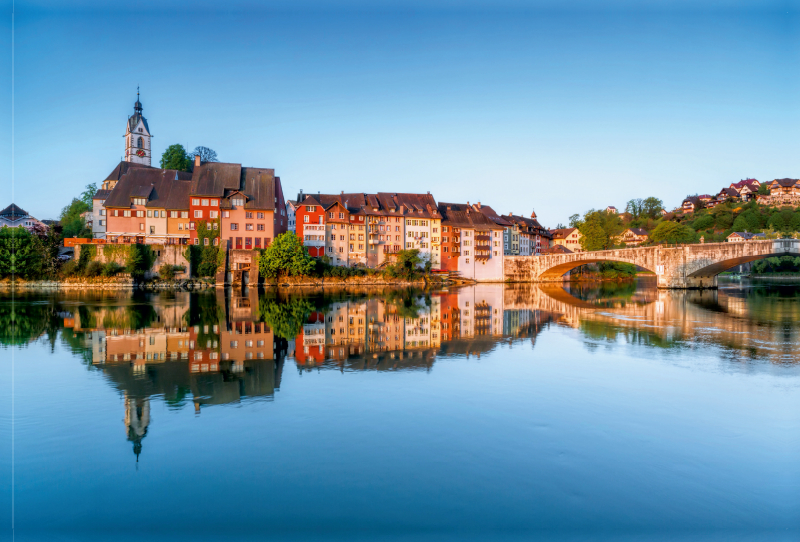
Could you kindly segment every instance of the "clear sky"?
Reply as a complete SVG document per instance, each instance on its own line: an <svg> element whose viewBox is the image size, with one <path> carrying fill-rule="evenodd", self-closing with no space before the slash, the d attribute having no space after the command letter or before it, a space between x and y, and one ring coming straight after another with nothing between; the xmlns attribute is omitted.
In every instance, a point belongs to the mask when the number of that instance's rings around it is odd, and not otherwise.
<svg viewBox="0 0 800 542"><path fill-rule="evenodd" d="M794 2L415 2L285 2L281 4L230 1L41 2L15 2L14 77L0 77L0 179L2 206L13 200L39 219L52 218L88 183L101 182L121 158L126 117L132 113L138 84L157 157L171 143L215 148L221 160L276 169L290 198L301 188L307 192L378 191L432 192L438 201L490 203L500 213L529 214L534 208L545 227L567 222L569 215L613 204L621 209L629 198L658 196L672 209L688 194L713 192L743 178L800 177L799 151L800 11ZM11 1L0 0L6 14L0 34L0 73L12 74ZM12 85L14 93L14 171L12 184Z"/></svg>

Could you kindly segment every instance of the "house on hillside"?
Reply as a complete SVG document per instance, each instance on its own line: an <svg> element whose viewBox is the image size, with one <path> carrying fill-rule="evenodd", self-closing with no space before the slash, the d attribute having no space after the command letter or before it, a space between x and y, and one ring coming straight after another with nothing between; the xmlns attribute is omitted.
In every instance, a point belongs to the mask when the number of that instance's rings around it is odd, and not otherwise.
<svg viewBox="0 0 800 542"><path fill-rule="evenodd" d="M639 228L629 228L617 237L617 243L623 243L627 246L631 247L640 245L649 240L649 234L646 230Z"/></svg>
<svg viewBox="0 0 800 542"><path fill-rule="evenodd" d="M618 214L618 211L616 207L612 206L608 206L606 209L606 211L607 213Z"/></svg>
<svg viewBox="0 0 800 542"><path fill-rule="evenodd" d="M743 242L753 240L761 240L766 239L765 233L753 233L744 231L746 232L732 232L726 239L727 242Z"/></svg>
<svg viewBox="0 0 800 542"><path fill-rule="evenodd" d="M541 255L554 254L568 254L574 252L563 245L554 245L541 251Z"/></svg>
<svg viewBox="0 0 800 542"><path fill-rule="evenodd" d="M703 203L698 196L690 196L683 200L681 208L684 213L691 213L695 211L703 208Z"/></svg>
<svg viewBox="0 0 800 542"><path fill-rule="evenodd" d="M746 202L751 200L756 196L761 184L758 180L750 178L739 181L738 183L733 183L728 187L735 190L738 192L741 199Z"/></svg>

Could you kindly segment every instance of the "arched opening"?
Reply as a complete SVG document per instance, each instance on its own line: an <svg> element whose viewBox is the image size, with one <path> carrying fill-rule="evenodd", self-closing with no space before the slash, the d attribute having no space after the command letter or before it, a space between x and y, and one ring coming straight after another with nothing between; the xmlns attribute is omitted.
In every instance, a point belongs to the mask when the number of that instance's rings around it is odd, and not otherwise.
<svg viewBox="0 0 800 542"><path fill-rule="evenodd" d="M142 137L138 137L137 142L137 147L140 149L144 148L143 147L143 139Z"/></svg>
<svg viewBox="0 0 800 542"><path fill-rule="evenodd" d="M786 256L798 256L798 254L790 252L778 253L772 253L758 255L746 256L737 258L722 260L704 267L687 275L687 278L715 280L716 276L723 272L738 266L749 263L768 258Z"/></svg>
<svg viewBox="0 0 800 542"><path fill-rule="evenodd" d="M637 266L652 272L654 271L641 264L641 262L636 262L621 258L612 258L607 257L603 258L581 258L559 264L552 267L542 272L538 278L543 281L558 281L567 273L579 267L589 264L594 264L608 262L623 263Z"/></svg>

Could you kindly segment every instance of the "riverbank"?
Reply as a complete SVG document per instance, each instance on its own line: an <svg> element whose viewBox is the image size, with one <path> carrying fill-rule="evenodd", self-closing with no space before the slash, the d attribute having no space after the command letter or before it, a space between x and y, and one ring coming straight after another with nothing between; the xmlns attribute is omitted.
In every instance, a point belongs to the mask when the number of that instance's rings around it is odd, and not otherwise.
<svg viewBox="0 0 800 542"><path fill-rule="evenodd" d="M97 277L91 278L75 277L58 280L27 281L20 279L12 280L7 278L0 281L0 290L57 290L61 289L70 290L74 289L93 290L128 290L135 289L156 291L157 290L200 290L218 287L214 280L209 278L178 280L167 280L155 279L138 282L127 276L123 277ZM413 287L444 286L449 281L435 277L423 277L414 280L394 279L387 279L381 276L352 276L350 277L288 277L277 279L265 279L261 285L265 288L284 288L303 287L314 288L352 286L388 286L400 288ZM240 284L226 284L219 287L243 286Z"/></svg>

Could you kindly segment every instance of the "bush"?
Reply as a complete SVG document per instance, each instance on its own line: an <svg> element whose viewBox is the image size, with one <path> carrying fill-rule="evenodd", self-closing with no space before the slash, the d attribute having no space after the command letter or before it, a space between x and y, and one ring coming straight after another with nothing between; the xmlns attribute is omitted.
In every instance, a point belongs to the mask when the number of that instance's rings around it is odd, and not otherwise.
<svg viewBox="0 0 800 542"><path fill-rule="evenodd" d="M116 262L112 261L104 265L101 274L105 277L111 277L124 270L124 267Z"/></svg>
<svg viewBox="0 0 800 542"><path fill-rule="evenodd" d="M163 264L159 269L159 275L162 280L173 280L176 274L185 270L183 266L179 266L167 264Z"/></svg>
<svg viewBox="0 0 800 542"><path fill-rule="evenodd" d="M100 276L104 266L99 262L94 260L89 262L86 267L84 271L84 276L91 278L95 277Z"/></svg>
<svg viewBox="0 0 800 542"><path fill-rule="evenodd" d="M64 263L61 267L61 274L65 277L73 276L77 273L78 269L77 263L73 258Z"/></svg>

